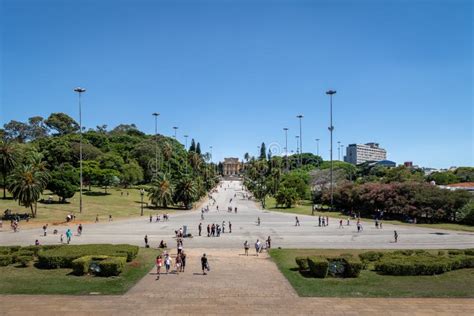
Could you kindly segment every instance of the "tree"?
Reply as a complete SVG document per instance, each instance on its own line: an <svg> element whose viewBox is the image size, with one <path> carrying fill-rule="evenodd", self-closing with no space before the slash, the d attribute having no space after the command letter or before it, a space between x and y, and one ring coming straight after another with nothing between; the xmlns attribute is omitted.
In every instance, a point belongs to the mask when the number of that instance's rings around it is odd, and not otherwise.
<svg viewBox="0 0 474 316"><path fill-rule="evenodd" d="M45 123L50 129L55 130L57 135L64 135L74 133L79 131L79 124L73 119L68 115L64 113L52 113L45 122Z"/></svg>
<svg viewBox="0 0 474 316"><path fill-rule="evenodd" d="M18 200L19 204L30 208L31 210L32 217L36 217L37 211L37 202L39 199L49 180L49 176L47 172L38 170L31 165L19 165L9 177L8 184L8 189L12 194L15 200Z"/></svg>
<svg viewBox="0 0 474 316"><path fill-rule="evenodd" d="M247 164L250 158L250 156L248 152L246 152L244 156L244 159L246 160Z"/></svg>
<svg viewBox="0 0 474 316"><path fill-rule="evenodd" d="M454 172L460 182L474 182L474 167L459 167Z"/></svg>
<svg viewBox="0 0 474 316"><path fill-rule="evenodd" d="M126 187L137 183L141 181L143 181L143 171L139 164L135 160L131 160L131 161L123 166L122 177L121 176L122 183Z"/></svg>
<svg viewBox="0 0 474 316"><path fill-rule="evenodd" d="M275 196L276 201L277 205L282 205L287 208L291 208L296 202L298 199L298 194L294 188L280 187L277 192Z"/></svg>
<svg viewBox="0 0 474 316"><path fill-rule="evenodd" d="M4 125L5 135L7 139L12 141L16 141L20 143L23 143L28 139L29 135L28 131L29 133L28 125L25 123L13 120L10 121L10 122Z"/></svg>
<svg viewBox="0 0 474 316"><path fill-rule="evenodd" d="M449 171L445 172L435 172L429 175L428 178L429 181L434 181L436 184L441 185L445 185L458 182L458 177L453 173Z"/></svg>
<svg viewBox="0 0 474 316"><path fill-rule="evenodd" d="M190 149L189 147L189 152L195 152L196 150L196 146L194 138L193 138L191 142Z"/></svg>
<svg viewBox="0 0 474 316"><path fill-rule="evenodd" d="M55 171L51 172L51 178L47 186L47 190L48 189L61 198L61 202L65 203L67 198L72 198L78 189L79 180L79 176L76 170L70 166L64 166L59 169Z"/></svg>
<svg viewBox="0 0 474 316"><path fill-rule="evenodd" d="M120 182L119 178L120 174L117 170L110 169L101 169L99 174L98 177L98 184L104 187L104 193L107 194L107 187L116 185Z"/></svg>
<svg viewBox="0 0 474 316"><path fill-rule="evenodd" d="M101 174L101 170L99 164L99 162L91 160L89 161L83 161L83 182L89 186L89 191L91 191L91 188L92 184L98 184Z"/></svg>
<svg viewBox="0 0 474 316"><path fill-rule="evenodd" d="M199 155L201 155L201 149L200 144L198 141L196 148L196 153Z"/></svg>
<svg viewBox="0 0 474 316"><path fill-rule="evenodd" d="M259 158L260 160L264 160L266 157L266 146L264 142L262 142L260 149L260 154Z"/></svg>
<svg viewBox="0 0 474 316"><path fill-rule="evenodd" d="M35 117L30 117L28 120L28 138L32 140L36 140L35 139L47 137L48 133L48 129L46 125L45 126L44 118L40 116L33 116Z"/></svg>
<svg viewBox="0 0 474 316"><path fill-rule="evenodd" d="M177 203L182 203L186 209L190 209L192 207L192 203L197 200L197 188L195 182L189 177L182 177L176 186L174 201Z"/></svg>
<svg viewBox="0 0 474 316"><path fill-rule="evenodd" d="M16 149L14 145L4 140L0 140L0 172L2 176L3 192L3 199L6 199L6 195L7 177L14 169L17 163Z"/></svg>
<svg viewBox="0 0 474 316"><path fill-rule="evenodd" d="M122 157L118 154L114 152L109 152L104 154L99 157L98 158L100 168L105 169L112 169L117 171L120 172L123 170L124 165L124 161Z"/></svg>
<svg viewBox="0 0 474 316"><path fill-rule="evenodd" d="M152 204L156 207L161 206L167 208L173 201L173 194L174 188L167 174L163 174L161 178L150 188L148 192L148 196Z"/></svg>

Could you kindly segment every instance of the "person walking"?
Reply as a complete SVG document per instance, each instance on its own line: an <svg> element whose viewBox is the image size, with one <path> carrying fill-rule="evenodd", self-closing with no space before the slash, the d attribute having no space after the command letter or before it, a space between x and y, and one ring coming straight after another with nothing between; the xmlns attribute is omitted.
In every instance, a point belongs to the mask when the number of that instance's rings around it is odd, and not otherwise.
<svg viewBox="0 0 474 316"><path fill-rule="evenodd" d="M159 254L156 258L156 266L157 270L156 274L157 274L156 280L159 280L160 277L161 267L163 263L162 256L160 255Z"/></svg>
<svg viewBox="0 0 474 316"><path fill-rule="evenodd" d="M184 251L182 251L181 254L181 266L182 272L185 272L186 260L186 255Z"/></svg>
<svg viewBox="0 0 474 316"><path fill-rule="evenodd" d="M272 248L271 247L271 239L269 235L266 241L267 250L268 249Z"/></svg>
<svg viewBox="0 0 474 316"><path fill-rule="evenodd" d="M179 252L176 258L176 262L175 264L176 270L176 274L178 275L182 268L182 258L180 253Z"/></svg>
<svg viewBox="0 0 474 316"><path fill-rule="evenodd" d="M260 226L261 222L260 217L258 217L257 222L257 226Z"/></svg>
<svg viewBox="0 0 474 316"><path fill-rule="evenodd" d="M229 233L232 233L232 224L229 220Z"/></svg>
<svg viewBox="0 0 474 316"><path fill-rule="evenodd" d="M165 262L166 274L168 274L171 266L172 261L170 255L168 254L166 254L165 258Z"/></svg>
<svg viewBox="0 0 474 316"><path fill-rule="evenodd" d="M211 270L209 269L209 265L208 260L205 253L204 253L202 257L201 258L201 265L203 273L203 275L207 275L206 271L207 271Z"/></svg>
<svg viewBox="0 0 474 316"><path fill-rule="evenodd" d="M300 224L298 216L296 216L295 219L295 226L300 226Z"/></svg>
<svg viewBox="0 0 474 316"><path fill-rule="evenodd" d="M144 240L145 244L145 248L149 248L148 240L148 236L146 235L145 234Z"/></svg>
<svg viewBox="0 0 474 316"><path fill-rule="evenodd" d="M249 244L247 240L244 242L244 251L246 256L248 256L249 246Z"/></svg>
<svg viewBox="0 0 474 316"><path fill-rule="evenodd" d="M339 226L339 228L343 228L343 221L344 220L340 219Z"/></svg>
<svg viewBox="0 0 474 316"><path fill-rule="evenodd" d="M96 223L99 222L99 216L97 213L95 221Z"/></svg>
<svg viewBox="0 0 474 316"><path fill-rule="evenodd" d="M394 240L396 244L398 241L398 234L396 230L394 232Z"/></svg>
<svg viewBox="0 0 474 316"><path fill-rule="evenodd" d="M201 235L202 227L202 223L199 223L198 228L198 233L200 237Z"/></svg>
<svg viewBox="0 0 474 316"><path fill-rule="evenodd" d="M224 235L225 231L225 221L223 221L222 224L222 232Z"/></svg>
<svg viewBox="0 0 474 316"><path fill-rule="evenodd" d="M45 238L47 235L47 224L45 224L44 226L43 224L43 230Z"/></svg>
<svg viewBox="0 0 474 316"><path fill-rule="evenodd" d="M67 244L69 244L71 240L72 235L72 231L68 228L66 232Z"/></svg>
<svg viewBox="0 0 474 316"><path fill-rule="evenodd" d="M149 218L149 222L152 223L153 219L152 215L150 213Z"/></svg>
<svg viewBox="0 0 474 316"><path fill-rule="evenodd" d="M330 225L329 224L329 218L330 217L326 216L326 226Z"/></svg>
<svg viewBox="0 0 474 316"><path fill-rule="evenodd" d="M321 227L322 220L320 215L318 219L319 223L318 226Z"/></svg>
<svg viewBox="0 0 474 316"><path fill-rule="evenodd" d="M78 227L78 235L81 236L82 235L83 227L81 223L80 223Z"/></svg>
<svg viewBox="0 0 474 316"><path fill-rule="evenodd" d="M207 226L207 236L210 237L211 231L211 227L209 223Z"/></svg>
<svg viewBox="0 0 474 316"><path fill-rule="evenodd" d="M261 246L261 244L259 240L257 238L257 240L255 244L256 255L258 256Z"/></svg>

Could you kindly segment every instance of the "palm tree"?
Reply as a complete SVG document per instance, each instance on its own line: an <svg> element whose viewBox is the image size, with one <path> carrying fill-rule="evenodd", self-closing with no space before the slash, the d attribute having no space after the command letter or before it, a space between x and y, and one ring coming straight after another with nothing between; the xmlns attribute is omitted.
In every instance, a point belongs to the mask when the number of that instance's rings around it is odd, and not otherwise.
<svg viewBox="0 0 474 316"><path fill-rule="evenodd" d="M152 204L157 207L161 205L162 207L167 208L169 204L172 204L173 198L173 193L174 189L171 182L165 173L156 183L153 187L150 188L148 192L148 196Z"/></svg>
<svg viewBox="0 0 474 316"><path fill-rule="evenodd" d="M31 209L32 217L36 217L37 209L37 202L39 199L49 180L49 175L47 172L39 170L32 165L21 165L13 171L9 178L8 190L11 192L15 200L18 200L19 204Z"/></svg>
<svg viewBox="0 0 474 316"><path fill-rule="evenodd" d="M186 209L190 209L192 205L192 203L196 200L197 196L197 188L195 182L189 177L183 177L178 183L176 188L175 195L175 202L182 203Z"/></svg>
<svg viewBox="0 0 474 316"><path fill-rule="evenodd" d="M12 172L16 165L17 160L16 157L16 151L14 146L10 143L1 139L0 144L0 173L2 174L3 184L3 199L6 199L6 182L8 174Z"/></svg>
<svg viewBox="0 0 474 316"><path fill-rule="evenodd" d="M199 171L201 168L202 163L202 159L200 155L194 152L191 152L189 158L191 167L196 171Z"/></svg>

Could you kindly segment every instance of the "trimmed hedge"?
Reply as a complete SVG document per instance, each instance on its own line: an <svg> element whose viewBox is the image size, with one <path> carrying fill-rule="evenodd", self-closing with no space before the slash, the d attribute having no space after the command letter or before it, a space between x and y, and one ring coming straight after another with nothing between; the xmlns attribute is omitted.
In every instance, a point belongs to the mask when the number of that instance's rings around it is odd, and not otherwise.
<svg viewBox="0 0 474 316"><path fill-rule="evenodd" d="M7 266L13 263L13 257L11 255L7 254L4 254L0 255L0 266Z"/></svg>
<svg viewBox="0 0 474 316"><path fill-rule="evenodd" d="M326 277L328 273L329 263L327 259L322 257L312 256L313 257L308 257L308 265L310 270L313 277L320 278L324 278Z"/></svg>
<svg viewBox="0 0 474 316"><path fill-rule="evenodd" d="M464 254L464 251L462 250L448 250L448 254L450 255L454 255L455 256Z"/></svg>
<svg viewBox="0 0 474 316"><path fill-rule="evenodd" d="M100 271L98 275L101 276L105 277L114 276L118 276L123 270L125 266L126 261L126 257L110 257L99 262Z"/></svg>
<svg viewBox="0 0 474 316"><path fill-rule="evenodd" d="M298 266L300 271L305 271L309 269L308 260L308 258L306 257L296 257L295 259L296 263Z"/></svg>
<svg viewBox="0 0 474 316"><path fill-rule="evenodd" d="M468 249L464 250L464 253L465 255L474 256L474 249Z"/></svg>
<svg viewBox="0 0 474 316"><path fill-rule="evenodd" d="M15 258L15 262L20 264L20 266L25 267L27 267L32 260L33 260L33 256L21 255L23 256L18 256Z"/></svg>
<svg viewBox="0 0 474 316"><path fill-rule="evenodd" d="M72 264L73 274L78 275L83 275L88 273L91 263L95 261L100 261L104 260L108 258L108 256L84 256L79 258L72 261Z"/></svg>
<svg viewBox="0 0 474 316"><path fill-rule="evenodd" d="M94 244L96 245L64 245L64 246L48 250L42 250L38 252L38 262L40 267L48 269L55 268L72 268L72 262L76 259L86 256L102 256L100 255L115 257L126 257L127 261L132 261L138 253L139 247L130 245Z"/></svg>
<svg viewBox="0 0 474 316"><path fill-rule="evenodd" d="M411 256L398 256L396 255L386 256L379 262L375 263L375 270L387 275L429 275L440 274L460 267L465 264L459 257L453 258L423 254L425 255Z"/></svg>
<svg viewBox="0 0 474 316"><path fill-rule="evenodd" d="M359 276L360 272L363 268L363 263L357 258L352 258L344 257L343 260L345 266L344 277L351 278L355 278Z"/></svg>
<svg viewBox="0 0 474 316"><path fill-rule="evenodd" d="M20 246L0 246L0 255L5 255L10 254L14 252L16 252L22 247Z"/></svg>
<svg viewBox="0 0 474 316"><path fill-rule="evenodd" d="M367 252L366 252L359 254L359 258L364 262L372 262L380 260L382 258L384 254L383 252L373 251L369 251Z"/></svg>

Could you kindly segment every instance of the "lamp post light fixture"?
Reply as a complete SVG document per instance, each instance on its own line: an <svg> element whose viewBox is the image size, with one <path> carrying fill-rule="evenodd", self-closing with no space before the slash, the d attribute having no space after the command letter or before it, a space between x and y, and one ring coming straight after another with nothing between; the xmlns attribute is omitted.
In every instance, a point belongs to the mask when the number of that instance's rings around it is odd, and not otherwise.
<svg viewBox="0 0 474 316"><path fill-rule="evenodd" d="M302 116L301 114L296 117L299 119L299 135L300 147L299 145L300 151L299 162L300 168L302 164L302 152L303 154L302 145L302 122L303 114Z"/></svg>
<svg viewBox="0 0 474 316"><path fill-rule="evenodd" d="M340 162L341 158L340 160L341 151L340 144L342 142L338 141L337 144L338 144L337 149L338 147L338 159Z"/></svg>
<svg viewBox="0 0 474 316"><path fill-rule="evenodd" d="M177 131L178 127L175 126L173 127L174 131L174 138L177 139Z"/></svg>
<svg viewBox="0 0 474 316"><path fill-rule="evenodd" d="M283 128L283 129L285 132L285 155L286 171L290 170L289 169L288 160L288 139L287 135L288 131L288 128Z"/></svg>
<svg viewBox="0 0 474 316"><path fill-rule="evenodd" d="M157 127L157 119L160 114L156 112L151 114L155 117L155 161L154 176L154 180L157 180L158 168L158 146Z"/></svg>
<svg viewBox="0 0 474 316"><path fill-rule="evenodd" d="M317 154L319 157L319 143L320 139L318 138L316 139L317 149Z"/></svg>
<svg viewBox="0 0 474 316"><path fill-rule="evenodd" d="M82 93L86 92L86 89L79 87L78 87L74 89L74 92L78 93L79 114L79 118L80 140L80 151L79 155L80 165L80 191L79 208L79 212L82 213L83 205L83 201L82 197L83 193L83 170L82 161L83 157L82 136L82 112L81 97Z"/></svg>
<svg viewBox="0 0 474 316"><path fill-rule="evenodd" d="M334 129L333 122L332 105L332 101L333 95L337 93L336 92L335 90L330 90L326 91L326 94L330 96L330 125L328 128L330 132L330 178L331 206L331 212L333 209L333 158L333 133Z"/></svg>
<svg viewBox="0 0 474 316"><path fill-rule="evenodd" d="M142 217L144 212L143 205L143 200L145 192L146 191L142 188L141 190L140 188L141 204L141 215Z"/></svg>

